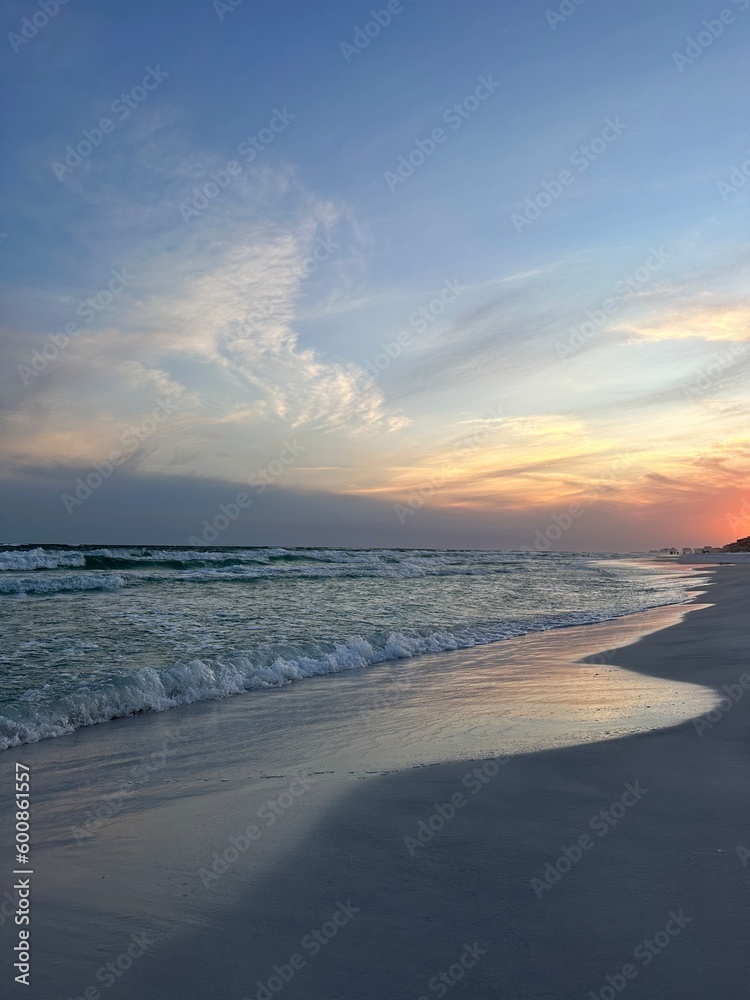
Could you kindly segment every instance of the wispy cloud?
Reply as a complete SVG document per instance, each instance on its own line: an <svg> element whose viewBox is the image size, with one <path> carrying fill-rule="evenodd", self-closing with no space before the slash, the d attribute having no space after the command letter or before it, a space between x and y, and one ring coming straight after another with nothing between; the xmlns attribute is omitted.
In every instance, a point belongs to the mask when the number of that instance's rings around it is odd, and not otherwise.
<svg viewBox="0 0 750 1000"><path fill-rule="evenodd" d="M116 311L81 332L57 362L23 388L14 384L16 404L8 419L13 424L14 454L29 461L86 459L101 449L133 412L135 398L167 393L180 395L183 443L192 439L194 455L207 448L217 425L232 425L239 435L226 451L241 449L242 432L258 440L277 438L285 429L354 434L372 427L388 431L404 425L404 417L388 409L381 391L359 365L330 358L320 349L302 342L295 320L318 264L313 254L324 238L328 249L346 211L311 195L287 170L274 174L267 166L247 176L187 227L176 209L186 180L194 182L194 165L175 156L175 143L167 135L154 138L153 154L167 152L171 161L166 180L162 156L141 166L159 174L165 186L156 212L136 211L124 226L121 263L132 275L128 293ZM111 189L104 198L101 175L109 164L101 159L75 181L97 203L96 228L83 222L77 228L91 246L109 248L112 227L117 228L133 198L130 189ZM75 303L77 292L52 294L47 307L61 327L67 311L62 299ZM26 359L31 345L44 343L45 330L17 341L16 358ZM104 413L95 433L85 433L90 412ZM75 389L85 384L85 402Z"/></svg>
<svg viewBox="0 0 750 1000"><path fill-rule="evenodd" d="M750 307L726 305L704 306L698 305L678 311L671 311L652 317L644 322L630 325L625 327L631 335L653 341L695 339L710 341L750 341Z"/></svg>

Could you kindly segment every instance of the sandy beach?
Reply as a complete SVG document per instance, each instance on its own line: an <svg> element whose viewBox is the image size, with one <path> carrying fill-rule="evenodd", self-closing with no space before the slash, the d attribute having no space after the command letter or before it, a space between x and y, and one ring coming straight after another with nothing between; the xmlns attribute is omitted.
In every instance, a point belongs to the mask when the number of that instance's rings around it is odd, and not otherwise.
<svg viewBox="0 0 750 1000"><path fill-rule="evenodd" d="M299 998L325 1000L438 997L573 999L604 997L734 1000L745 995L750 967L746 946L750 843L747 611L750 577L745 567L723 566L691 606L656 609L610 623L557 630L483 647L309 680L291 687L109 723L2 754L3 809L9 809L14 762L29 766L33 778L32 985L17 994L47 1000L110 997L176 1000ZM6 977L17 932L12 916L12 851L4 828L1 940Z"/></svg>

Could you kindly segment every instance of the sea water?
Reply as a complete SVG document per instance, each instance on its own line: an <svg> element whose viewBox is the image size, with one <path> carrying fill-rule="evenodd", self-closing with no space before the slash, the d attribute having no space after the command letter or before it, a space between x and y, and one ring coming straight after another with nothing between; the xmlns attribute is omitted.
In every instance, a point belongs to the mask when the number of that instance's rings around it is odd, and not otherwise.
<svg viewBox="0 0 750 1000"><path fill-rule="evenodd" d="M648 608L685 602L695 579L667 562L660 566L630 558L585 554L380 549L108 547L0 546L0 749L61 735L75 729L142 712L163 711L179 705L220 698L420 654L472 647L544 630L604 621Z"/></svg>

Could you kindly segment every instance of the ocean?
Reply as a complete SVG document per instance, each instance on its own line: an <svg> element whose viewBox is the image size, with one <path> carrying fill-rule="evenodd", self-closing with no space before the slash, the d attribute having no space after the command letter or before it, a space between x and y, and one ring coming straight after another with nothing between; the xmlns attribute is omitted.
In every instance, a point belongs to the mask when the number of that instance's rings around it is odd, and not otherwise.
<svg viewBox="0 0 750 1000"><path fill-rule="evenodd" d="M0 749L54 737L117 718L281 686L306 678L434 652L465 648L550 629L605 621L648 608L685 602L698 579L681 567L612 555L387 549L223 548L216 549L137 546L4 546L0 555Z"/></svg>

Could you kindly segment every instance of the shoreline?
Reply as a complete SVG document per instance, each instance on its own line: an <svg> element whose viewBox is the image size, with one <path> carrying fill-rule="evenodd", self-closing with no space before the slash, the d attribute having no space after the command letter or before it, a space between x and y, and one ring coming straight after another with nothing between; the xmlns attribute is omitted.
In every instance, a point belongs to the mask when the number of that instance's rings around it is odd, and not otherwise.
<svg viewBox="0 0 750 1000"><path fill-rule="evenodd" d="M449 659L464 660L478 649L422 656L422 685L398 685L397 668L329 675L252 699L229 699L76 731L67 737L11 749L2 760L23 759L36 775L36 979L26 996L81 996L107 960L123 952L132 933L147 932L156 942L110 993L156 1000L252 997L281 970L293 970L283 997L326 998L438 995L428 983L477 941L484 950L451 989L451 996L561 998L596 995L630 958L639 975L627 987L633 997L736 997L745 971L740 929L749 875L735 852L735 841L750 846L750 819L745 788L748 705L742 698L699 734L685 713L676 724L609 737L580 731L581 692L589 691L619 714L639 685L650 685L649 699L669 689L663 710L674 708L674 685L688 681L716 712L714 692L742 675L749 574L728 566L714 573L707 605L671 605L681 619L640 637L615 650L612 644L624 620L555 630L493 645L525 647L525 667L548 658L546 682L535 689L497 662L497 649L481 647L483 663L465 692L457 691ZM689 928L649 970L632 958L637 942L664 927L670 910L689 906L706 913L688 951ZM487 720L492 691L523 696L524 726L535 725L535 751L518 744L518 714L493 726ZM628 794L627 785L648 790L601 839L588 820ZM594 844L538 897L530 885L586 834ZM588 633L589 658L610 650L612 663L560 663L561 651L575 631ZM543 689L569 708L578 743L548 726ZM107 799L114 813L76 842L70 830ZM396 697L363 711L351 702L354 688L378 700L390 685ZM334 930L313 953L300 942L320 927ZM144 779L129 770L160 750ZM417 688L442 693L445 700L429 707ZM519 749L509 757L499 741L512 735ZM330 923L349 899L358 912ZM112 792L128 773L131 787L117 798ZM418 724L405 745L403 716Z"/></svg>

